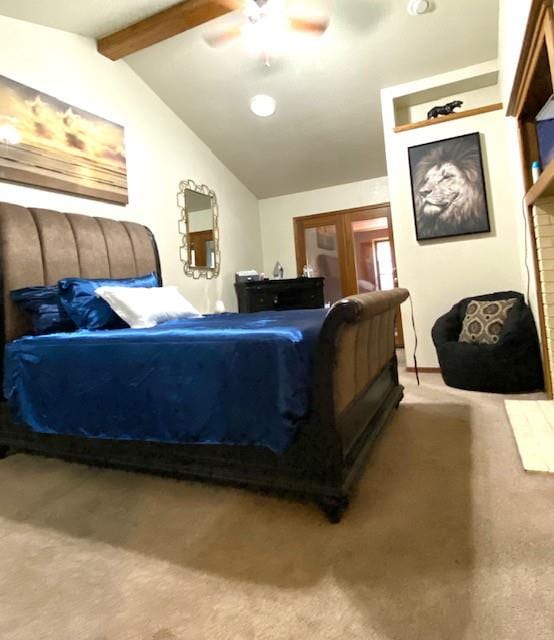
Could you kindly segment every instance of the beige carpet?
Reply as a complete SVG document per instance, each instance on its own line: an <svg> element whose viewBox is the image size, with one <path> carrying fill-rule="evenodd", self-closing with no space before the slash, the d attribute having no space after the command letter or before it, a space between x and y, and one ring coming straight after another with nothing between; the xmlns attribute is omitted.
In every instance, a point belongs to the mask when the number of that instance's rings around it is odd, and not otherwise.
<svg viewBox="0 0 554 640"><path fill-rule="evenodd" d="M315 508L238 491L86 467L19 455L0 462L0 640L245 640L249 639L362 640L551 640L554 636L554 478L529 475L522 470L501 397L459 392L444 387L437 376L427 375L420 390L407 377L407 398L375 448L350 511L341 525L330 527Z"/></svg>

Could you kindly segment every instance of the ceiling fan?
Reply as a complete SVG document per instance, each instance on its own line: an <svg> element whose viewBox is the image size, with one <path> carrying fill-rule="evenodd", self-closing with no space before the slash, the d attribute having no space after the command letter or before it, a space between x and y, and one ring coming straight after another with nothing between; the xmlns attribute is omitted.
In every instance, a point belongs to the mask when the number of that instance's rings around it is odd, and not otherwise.
<svg viewBox="0 0 554 640"><path fill-rule="evenodd" d="M242 14L237 22L224 28L208 30L203 37L211 47L219 47L240 38L245 39L252 49L265 55L267 65L271 56L277 53L276 49L283 45L284 36L294 33L316 36L321 36L327 30L329 23L329 18L325 16L309 16L302 14L296 15L287 11L287 0L216 0L214 1Z"/></svg>

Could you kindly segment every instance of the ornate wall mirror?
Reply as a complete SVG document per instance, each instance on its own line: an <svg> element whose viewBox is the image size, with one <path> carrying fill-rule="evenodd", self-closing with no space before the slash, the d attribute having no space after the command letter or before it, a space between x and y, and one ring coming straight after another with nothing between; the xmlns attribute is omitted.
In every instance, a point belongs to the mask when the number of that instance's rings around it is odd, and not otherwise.
<svg viewBox="0 0 554 640"><path fill-rule="evenodd" d="M220 269L220 259L217 199L215 193L205 185L198 185L192 180L181 181L179 186L178 201L181 216L179 222L179 231L181 236L180 257L183 263L185 274L196 279L203 277L210 279L218 277Z"/></svg>

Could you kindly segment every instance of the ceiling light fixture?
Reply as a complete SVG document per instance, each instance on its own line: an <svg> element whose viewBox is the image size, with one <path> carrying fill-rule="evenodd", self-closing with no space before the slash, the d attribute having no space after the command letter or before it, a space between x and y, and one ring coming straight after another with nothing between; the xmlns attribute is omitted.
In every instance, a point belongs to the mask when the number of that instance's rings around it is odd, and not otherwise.
<svg viewBox="0 0 554 640"><path fill-rule="evenodd" d="M235 15L232 22L228 21L227 26L216 30L209 29L204 35L204 39L210 47L222 46L240 38L249 52L257 57L262 56L267 66L271 66L271 60L300 47L304 48L310 39L315 40L326 32L329 25L329 17L325 15L315 15L303 9L303 5L296 6L293 13L289 13L287 4L289 0L212 0L216 3L222 4L234 10L241 10L241 15Z"/></svg>
<svg viewBox="0 0 554 640"><path fill-rule="evenodd" d="M429 0L410 0L408 4L408 13L413 16L418 16L426 13L431 9Z"/></svg>
<svg viewBox="0 0 554 640"><path fill-rule="evenodd" d="M275 112L276 108L276 102L274 98L270 96L261 94L255 96L251 99L250 106L251 110L256 116L261 117L268 117L272 116Z"/></svg>

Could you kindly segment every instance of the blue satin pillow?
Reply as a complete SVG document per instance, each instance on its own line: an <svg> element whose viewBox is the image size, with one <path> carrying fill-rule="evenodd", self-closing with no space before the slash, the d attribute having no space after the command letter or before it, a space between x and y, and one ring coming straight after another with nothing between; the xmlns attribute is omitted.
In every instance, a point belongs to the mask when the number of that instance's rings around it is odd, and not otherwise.
<svg viewBox="0 0 554 640"><path fill-rule="evenodd" d="M58 287L61 304L67 314L80 329L104 329L119 328L128 326L111 308L109 304L95 294L96 289L101 286L143 287L148 288L159 286L158 276L153 272L143 277L120 279L96 279L66 278L58 281Z"/></svg>
<svg viewBox="0 0 554 640"><path fill-rule="evenodd" d="M61 306L59 296L58 285L42 286L29 287L15 290L10 293L11 298L18 306L31 315L31 317L34 333L38 335L45 334L74 331L76 327L74 323Z"/></svg>

